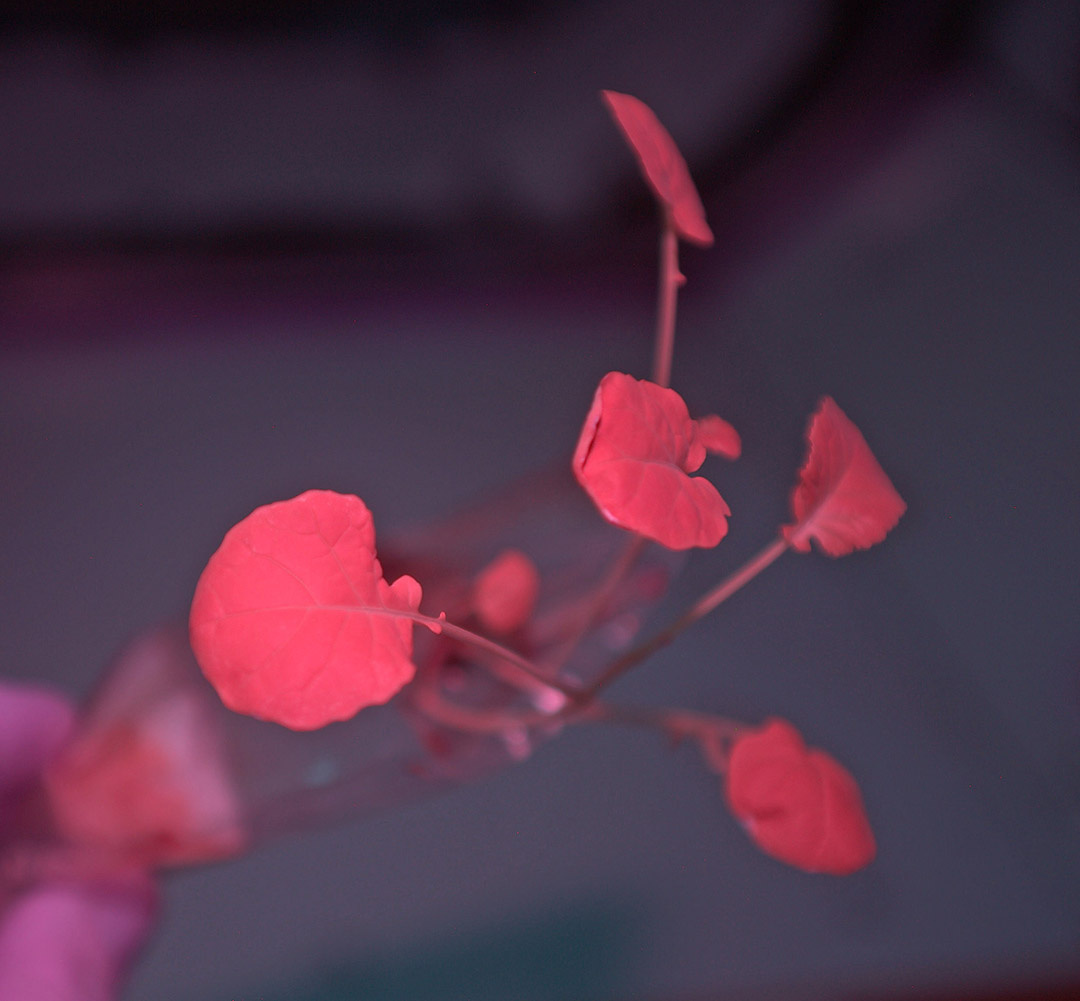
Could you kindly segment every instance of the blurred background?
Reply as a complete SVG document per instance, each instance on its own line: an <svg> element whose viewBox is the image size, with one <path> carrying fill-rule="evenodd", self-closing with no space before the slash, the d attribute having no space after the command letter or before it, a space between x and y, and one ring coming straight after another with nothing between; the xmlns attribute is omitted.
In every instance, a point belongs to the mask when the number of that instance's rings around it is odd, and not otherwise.
<svg viewBox="0 0 1080 1001"><path fill-rule="evenodd" d="M879 859L851 879L806 876L757 853L725 811L716 782L687 748L672 750L650 732L575 729L499 775L390 814L272 843L239 862L171 876L162 926L126 992L126 1001L425 999L1042 999L1080 996L1080 355L1080 5L1074 2L727 2L407 0L390 3L0 2L0 10L0 421L0 672L85 694L128 638L160 621L183 620L197 576L226 529L255 506L318 486L361 494L385 537L570 453L597 380L609 369L648 373L655 284L656 211L596 91L625 90L649 102L686 154L718 241L709 252L686 248L673 382L695 412L720 412L743 433L743 459L706 468L734 511L729 539L691 560L657 621L667 619L762 545L785 517L808 414L828 392L859 426L910 508L885 545L841 560L789 555L714 616L617 685L622 699L719 711L753 722L782 714L858 777L879 841Z"/></svg>

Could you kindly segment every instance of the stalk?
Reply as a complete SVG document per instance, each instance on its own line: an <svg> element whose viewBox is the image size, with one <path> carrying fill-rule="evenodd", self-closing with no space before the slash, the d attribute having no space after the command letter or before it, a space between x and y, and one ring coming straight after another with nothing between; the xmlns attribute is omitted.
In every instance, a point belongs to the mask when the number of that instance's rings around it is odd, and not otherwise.
<svg viewBox="0 0 1080 1001"><path fill-rule="evenodd" d="M652 381L667 388L670 384L671 369L674 343L677 291L686 281L678 267L678 237L666 219L660 240L659 293L654 349L654 358Z"/></svg>
<svg viewBox="0 0 1080 1001"><path fill-rule="evenodd" d="M684 630L714 609L775 561L788 547L787 541L781 536L772 542L739 569L727 577L695 603L691 608L668 627L614 660L594 682L584 688L576 697L580 702L588 702L601 690L634 666L668 644Z"/></svg>

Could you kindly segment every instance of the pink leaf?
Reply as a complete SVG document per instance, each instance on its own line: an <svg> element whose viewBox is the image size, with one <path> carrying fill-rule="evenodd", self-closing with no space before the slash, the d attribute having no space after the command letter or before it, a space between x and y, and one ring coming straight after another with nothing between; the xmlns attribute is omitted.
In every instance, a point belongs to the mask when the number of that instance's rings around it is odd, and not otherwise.
<svg viewBox="0 0 1080 1001"><path fill-rule="evenodd" d="M33 783L44 766L66 742L74 724L74 710L62 695L46 688L0 680L0 796L18 790Z"/></svg>
<svg viewBox="0 0 1080 1001"><path fill-rule="evenodd" d="M875 842L855 780L838 762L820 750L807 748L797 730L784 720L772 719L762 728L737 738L731 751L726 778L726 794L730 808L762 851L784 862L807 871L846 875L868 865L876 853Z"/></svg>
<svg viewBox="0 0 1080 1001"><path fill-rule="evenodd" d="M681 397L673 390L614 371L601 380L575 450L572 467L577 478L607 520L675 550L716 546L726 533L729 508L713 485L703 478L690 476L703 462L707 451Z"/></svg>
<svg viewBox="0 0 1080 1001"><path fill-rule="evenodd" d="M878 463L861 434L830 397L825 397L811 420L807 434L809 451L791 500L795 523L784 527L784 535L795 550L809 551L811 538L830 556L846 555L856 549L865 549L882 540L904 513L906 505Z"/></svg>
<svg viewBox="0 0 1080 1001"><path fill-rule="evenodd" d="M370 512L357 496L312 490L290 500L260 507L230 530L207 565L197 585L190 614L190 640L202 670L230 709L304 731L351 717L363 707L385 703L413 677L411 613L415 613L422 595L419 583L405 575L388 585L376 556L374 528Z"/></svg>
<svg viewBox="0 0 1080 1001"><path fill-rule="evenodd" d="M540 578L536 566L526 554L516 549L507 549L502 552L478 574L473 587L472 604L477 615L486 628L498 634L509 634L525 623L531 614L539 592Z"/></svg>
<svg viewBox="0 0 1080 1001"><path fill-rule="evenodd" d="M712 246L714 237L706 221L703 206L683 158L670 135L650 108L640 100L627 94L604 90L601 94L610 112L638 160L645 179L664 208L671 227L681 239L703 247Z"/></svg>
<svg viewBox="0 0 1080 1001"><path fill-rule="evenodd" d="M122 995L129 967L149 937L158 907L156 891L146 875L128 872L122 876L85 882L66 879L45 882L18 896L0 918L0 1000L7 1001L114 1001Z"/></svg>

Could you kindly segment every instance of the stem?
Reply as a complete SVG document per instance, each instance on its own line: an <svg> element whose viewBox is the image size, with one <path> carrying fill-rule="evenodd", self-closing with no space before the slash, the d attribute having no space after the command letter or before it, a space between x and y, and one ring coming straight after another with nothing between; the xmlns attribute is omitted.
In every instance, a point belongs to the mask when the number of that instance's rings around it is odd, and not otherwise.
<svg viewBox="0 0 1080 1001"><path fill-rule="evenodd" d="M789 547L787 542L782 536L773 541L739 569L727 577L695 603L690 609L668 627L613 661L598 678L577 695L572 697L583 703L591 700L596 693L634 666L671 642L678 634L714 609L777 559Z"/></svg>
<svg viewBox="0 0 1080 1001"><path fill-rule="evenodd" d="M550 677L532 662L509 648L447 620L440 620L417 613L409 614L404 612L404 616L426 625L437 624L440 632L473 647L494 655L505 663L514 667L527 676L530 683L538 682L545 687L553 689L572 699L578 698L581 692L578 687Z"/></svg>
<svg viewBox="0 0 1080 1001"><path fill-rule="evenodd" d="M416 704L429 718L442 725L462 732L493 736L515 729L554 723L560 725L600 722L643 727L660 731L677 742L691 737L706 742L713 738L731 742L746 725L723 717L678 709L660 709L630 706L594 701L582 706L570 706L558 713L546 713L536 710L489 710L466 707L446 699L435 685L424 685L416 692Z"/></svg>
<svg viewBox="0 0 1080 1001"><path fill-rule="evenodd" d="M700 738L711 736L733 739L747 725L724 717L678 709L660 709L622 705L597 701L590 704L577 719L584 721L605 722L659 730L676 740L692 737Z"/></svg>
<svg viewBox="0 0 1080 1001"><path fill-rule="evenodd" d="M634 535L624 545L622 551L611 565L604 579L588 599L585 610L550 662L553 673L557 673L572 654L588 631L601 616L611 597L639 557L646 544L646 540L641 536Z"/></svg>
<svg viewBox="0 0 1080 1001"><path fill-rule="evenodd" d="M342 611L348 613L362 612L393 618L404 618L424 626L437 634L444 634L497 657L529 677L530 682L538 682L545 687L553 689L575 700L582 693L579 687L548 676L544 671L531 661L509 648L445 619L431 616L418 611L361 605L319 605L319 609ZM306 610L311 606L276 606L280 609L293 609ZM230 617L252 614L248 611L230 613Z"/></svg>
<svg viewBox="0 0 1080 1001"><path fill-rule="evenodd" d="M686 282L678 267L678 237L666 218L660 240L659 290L652 381L661 386L669 387L674 341L677 290Z"/></svg>
<svg viewBox="0 0 1080 1001"><path fill-rule="evenodd" d="M678 238L669 220L665 218L660 240L659 291L654 353L653 381L662 386L669 386L674 342L677 290L686 282L678 267ZM577 626L560 648L553 661L555 672L559 669L603 611L604 606L639 556L645 541L638 536L628 544L591 599ZM582 689L558 680L529 661L503 646L445 620L441 620L438 627L448 635L492 654L526 674L532 680L559 691L580 705L584 701ZM430 627L437 621L425 615L398 612L403 615ZM594 692L598 686L593 686L587 691Z"/></svg>
<svg viewBox="0 0 1080 1001"><path fill-rule="evenodd" d="M427 717L442 725L462 732L489 735L495 735L517 728L526 728L547 722L564 721L557 713L545 713L539 710L485 710L463 706L444 698L436 685L425 684L418 687L414 695L416 704Z"/></svg>

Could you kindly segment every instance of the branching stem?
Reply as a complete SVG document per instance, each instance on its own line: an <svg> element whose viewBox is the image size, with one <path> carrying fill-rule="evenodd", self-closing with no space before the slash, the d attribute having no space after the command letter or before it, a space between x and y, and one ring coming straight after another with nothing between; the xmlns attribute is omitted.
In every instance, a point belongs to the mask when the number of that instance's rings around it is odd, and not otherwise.
<svg viewBox="0 0 1080 1001"><path fill-rule="evenodd" d="M782 555L789 545L782 536L772 542L739 569L727 577L700 599L685 613L666 628L616 659L589 685L576 698L580 701L588 702L601 690L628 670L668 644L684 630L714 609Z"/></svg>
<svg viewBox="0 0 1080 1001"><path fill-rule="evenodd" d="M397 615L410 618L429 627L437 626L441 632L468 645L493 655L522 672L529 680L528 687L534 687L536 681L567 696L571 703L566 712L591 714L597 693L630 669L673 641L680 633L713 610L780 557L788 548L788 542L780 535L750 560L698 600L691 608L662 631L613 660L592 683L582 688L551 677L529 660L510 649L458 625L421 614L397 611ZM538 713L538 719L550 718L550 714ZM517 725L532 725L532 719Z"/></svg>
<svg viewBox="0 0 1080 1001"><path fill-rule="evenodd" d="M628 706L594 700L586 705L569 705L559 713L546 713L533 709L486 709L464 706L444 697L437 684L421 685L416 694L416 705L434 722L461 732L487 736L493 736L543 725L565 725L597 722L648 728L662 733L676 743L686 739L696 739L707 749L732 742L746 725L724 717L678 709Z"/></svg>

